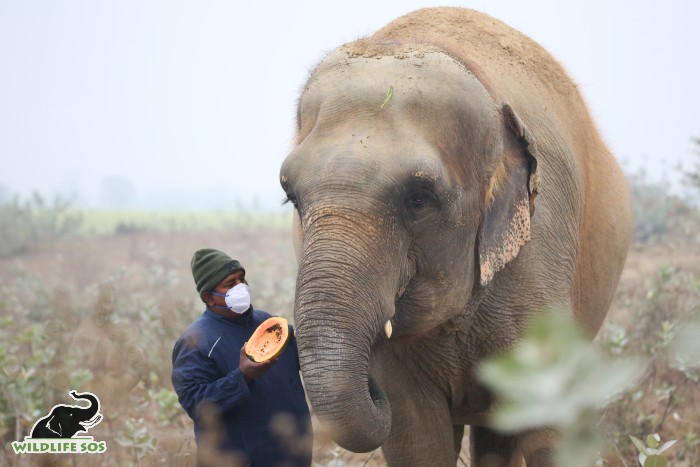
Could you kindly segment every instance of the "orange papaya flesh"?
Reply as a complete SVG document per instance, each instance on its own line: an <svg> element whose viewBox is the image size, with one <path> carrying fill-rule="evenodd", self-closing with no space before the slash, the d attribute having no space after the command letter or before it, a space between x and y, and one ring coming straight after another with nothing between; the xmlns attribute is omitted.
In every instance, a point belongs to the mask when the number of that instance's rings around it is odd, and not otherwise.
<svg viewBox="0 0 700 467"><path fill-rule="evenodd" d="M289 331L288 322L285 318L277 317L271 317L260 324L246 344L244 350L248 358L256 362L264 362L275 358L281 354L285 349L289 339Z"/></svg>

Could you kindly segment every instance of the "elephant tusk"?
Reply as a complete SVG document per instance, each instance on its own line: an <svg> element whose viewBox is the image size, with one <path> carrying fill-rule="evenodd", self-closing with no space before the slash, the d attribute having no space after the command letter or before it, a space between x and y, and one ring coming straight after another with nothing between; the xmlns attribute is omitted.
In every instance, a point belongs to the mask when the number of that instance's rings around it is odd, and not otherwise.
<svg viewBox="0 0 700 467"><path fill-rule="evenodd" d="M89 428L93 427L99 423L100 423L103 417L99 412L96 416L91 419L84 422L80 422L84 427Z"/></svg>
<svg viewBox="0 0 700 467"><path fill-rule="evenodd" d="M392 325L390 320L389 320L385 323L384 327L384 331L386 335L387 338L390 338L392 334L393 328L392 330Z"/></svg>

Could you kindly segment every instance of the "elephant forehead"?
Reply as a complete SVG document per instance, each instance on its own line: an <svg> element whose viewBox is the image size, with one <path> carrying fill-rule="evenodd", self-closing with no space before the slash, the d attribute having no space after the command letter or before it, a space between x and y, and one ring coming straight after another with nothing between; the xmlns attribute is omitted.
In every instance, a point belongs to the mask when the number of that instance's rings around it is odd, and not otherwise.
<svg viewBox="0 0 700 467"><path fill-rule="evenodd" d="M317 116L319 107L324 106L345 113L351 110L353 115L365 112L365 116L400 112L409 117L417 110L424 112L432 109L444 112L454 108L464 111L480 112L493 107L493 103L483 84L461 63L445 53L435 49L419 50L401 54L376 56L354 55L341 48L330 55L318 66L307 83L300 102L300 115Z"/></svg>
<svg viewBox="0 0 700 467"><path fill-rule="evenodd" d="M478 186L481 178L472 167L473 162L492 152L500 126L500 113L490 94L478 79L460 62L442 51L430 48L383 55L359 54L340 48L329 55L313 72L299 102L297 139L295 152L298 160L324 160L331 173L338 174L344 169L357 170L351 165L363 160L401 160L412 165L422 160L440 162L452 185Z"/></svg>

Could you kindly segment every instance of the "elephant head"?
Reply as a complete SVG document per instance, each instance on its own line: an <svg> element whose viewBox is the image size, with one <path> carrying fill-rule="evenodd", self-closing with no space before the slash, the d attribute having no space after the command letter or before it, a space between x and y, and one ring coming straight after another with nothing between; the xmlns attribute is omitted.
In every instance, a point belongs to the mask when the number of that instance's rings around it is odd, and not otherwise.
<svg viewBox="0 0 700 467"><path fill-rule="evenodd" d="M298 104L298 131L295 146L281 167L280 180L289 200L295 207L295 243L299 264L295 305L295 320L301 366L311 404L321 419L333 426L334 438L342 447L361 453L380 446L391 430L391 407L382 389L369 372L373 349L398 339L428 334L457 316L469 316L494 274L515 258L530 237L530 220L538 187L536 150L528 132L509 105L501 103L463 64L438 49L422 47L412 50L387 43L384 50L364 49L361 41L334 51L320 63L307 82Z"/></svg>
<svg viewBox="0 0 700 467"><path fill-rule="evenodd" d="M37 421L32 429L31 438L71 438L77 433L86 431L100 422L103 416L99 412L100 406L99 399L93 394L89 392L79 393L71 390L70 394L72 398L76 400L83 399L91 404L87 407L60 404L55 406L48 415Z"/></svg>

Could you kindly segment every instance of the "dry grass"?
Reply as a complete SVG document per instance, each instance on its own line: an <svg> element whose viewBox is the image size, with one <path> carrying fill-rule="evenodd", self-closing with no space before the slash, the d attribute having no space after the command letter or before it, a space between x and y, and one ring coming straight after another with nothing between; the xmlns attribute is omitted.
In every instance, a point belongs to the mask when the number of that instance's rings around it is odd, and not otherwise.
<svg viewBox="0 0 700 467"><path fill-rule="evenodd" d="M197 248L210 247L226 250L239 259L246 268L255 306L275 314L291 318L296 263L291 253L289 228L269 230L255 229L250 230L165 234L137 234L64 241L44 246L39 251L0 261L0 315L11 318L0 324L0 360L2 368L0 375L0 420L5 450L0 455L0 464L31 465L49 456L15 456L9 444L26 436L33 423L57 403L74 403L67 393L72 388L94 392L102 402L103 422L88 434L108 442L107 456L75 456L70 465L191 465L194 451L191 422L173 399L170 379L172 346L179 335L204 309L197 297L189 266L191 255ZM154 441L159 449L150 449Z"/></svg>
<svg viewBox="0 0 700 467"><path fill-rule="evenodd" d="M649 363L642 379L633 389L606 409L603 425L614 445L612 453L606 458L612 466L636 466L635 456L637 451L629 441L628 434L643 439L649 434L658 432L663 440L679 440L667 454L671 466L700 466L700 390L700 369L684 368L675 361L668 344L686 322L700 318L700 237L695 233L688 236L679 236L662 244L637 244L631 249L616 297L608 316L608 325L598 338L602 345L609 345L610 341L621 329L627 340L622 348L615 346L612 354L644 355Z"/></svg>
<svg viewBox="0 0 700 467"><path fill-rule="evenodd" d="M175 339L203 309L195 294L189 268L190 255L199 247L221 248L239 259L246 268L255 306L292 320L295 268L289 228L255 228L237 230L139 234L70 240L44 245L40 250L0 261L0 315L5 317L0 325L0 421L5 449L0 455L2 465L30 465L66 461L68 465L193 465L194 445L190 421L172 398L170 355ZM622 352L644 352L652 358L652 365L637 391L611 406L605 414L604 427L616 444L607 459L612 466L636 466L635 452L626 435L644 436L657 430L664 440L679 439L679 444L668 453L672 465L700 465L700 446L692 438L700 432L700 389L687 375L664 362L659 332L664 321L680 322L697 311L700 294L700 238L684 237L661 244L636 244L632 250L608 321L624 330L629 340ZM66 392L70 389L91 390L101 398L104 421L88 434L108 443L106 456L14 456L8 442L27 436L32 423L57 403L72 403ZM352 454L337 447L317 429L314 460L318 465L367 466L384 465L382 453ZM606 334L599 339L604 346L611 336ZM459 463L468 465L465 455Z"/></svg>

